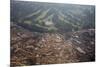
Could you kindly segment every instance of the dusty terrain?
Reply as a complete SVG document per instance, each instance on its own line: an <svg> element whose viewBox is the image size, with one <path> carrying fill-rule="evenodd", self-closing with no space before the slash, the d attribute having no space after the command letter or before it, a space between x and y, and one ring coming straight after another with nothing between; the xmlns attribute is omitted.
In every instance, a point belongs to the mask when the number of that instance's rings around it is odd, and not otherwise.
<svg viewBox="0 0 100 67"><path fill-rule="evenodd" d="M47 64L51 64L66 63L81 62L94 61L95 59L95 38L94 40L95 35L95 31L94 29L84 30L73 32L69 32L62 35L63 34L55 33L43 33L31 32L20 27L14 26L12 26L11 29L11 34L12 32L11 37L11 66L29 65L34 65Z"/></svg>

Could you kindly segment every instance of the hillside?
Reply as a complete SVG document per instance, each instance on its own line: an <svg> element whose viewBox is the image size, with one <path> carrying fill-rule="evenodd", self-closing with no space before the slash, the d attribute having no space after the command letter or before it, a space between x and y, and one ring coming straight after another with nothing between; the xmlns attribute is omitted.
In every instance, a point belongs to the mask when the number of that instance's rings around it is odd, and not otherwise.
<svg viewBox="0 0 100 67"><path fill-rule="evenodd" d="M15 1L11 3L11 21L16 22L16 24L17 24L24 27L25 28L27 27L28 28L35 31L40 32L52 32L57 31L62 32L75 31L83 29L86 29L95 28L95 6L91 5L82 5L66 4L61 4L47 3L39 2L41 3L35 2L29 2L19 1Z"/></svg>
<svg viewBox="0 0 100 67"><path fill-rule="evenodd" d="M95 6L93 5L84 5L66 4L49 3L37 2L33 2L15 1L11 1L11 42L11 49L10 47L11 53L11 66L14 67L12 66L37 65L50 64L67 63L84 62L95 61Z"/></svg>
<svg viewBox="0 0 100 67"><path fill-rule="evenodd" d="M12 32L11 39L11 65L14 66L19 65L17 66L22 65L33 65L48 64L65 63L79 62L94 61L95 59L95 39L94 41L95 34L95 30L91 29L87 30L83 30L74 32L70 32L66 33L66 37L68 37L66 40L65 36L58 33L42 33L42 34L34 32L29 32L29 31L19 27L14 27L13 29L12 27L11 34Z"/></svg>

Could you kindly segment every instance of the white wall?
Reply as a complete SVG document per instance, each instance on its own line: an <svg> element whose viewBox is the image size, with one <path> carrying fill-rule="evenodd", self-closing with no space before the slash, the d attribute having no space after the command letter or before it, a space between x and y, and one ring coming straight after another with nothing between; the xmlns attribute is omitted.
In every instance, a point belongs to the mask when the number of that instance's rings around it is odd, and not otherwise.
<svg viewBox="0 0 100 67"><path fill-rule="evenodd" d="M20 1L33 1L44 2L48 2L61 3L70 3L79 4L83 4L94 5L95 4L95 0L19 0ZM17 0L17 1L18 1L18 0Z"/></svg>

